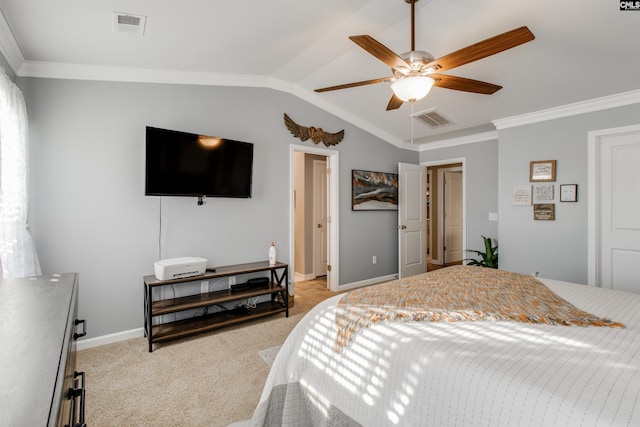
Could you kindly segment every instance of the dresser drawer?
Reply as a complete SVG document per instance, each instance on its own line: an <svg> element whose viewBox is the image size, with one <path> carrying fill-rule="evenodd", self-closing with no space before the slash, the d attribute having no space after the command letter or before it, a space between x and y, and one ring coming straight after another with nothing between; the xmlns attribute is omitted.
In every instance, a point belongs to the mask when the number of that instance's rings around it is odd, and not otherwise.
<svg viewBox="0 0 640 427"><path fill-rule="evenodd" d="M82 320L78 320L77 309L77 302L78 294L76 285L72 299L71 308L66 328L69 333L65 333L65 344L63 348L58 378L64 378L60 392L60 399L58 420L56 424L59 427L80 427L86 425L84 419L85 391L85 377L84 372L76 372L76 352L77 340L86 334L86 322Z"/></svg>
<svg viewBox="0 0 640 427"><path fill-rule="evenodd" d="M78 286L78 274L68 273L16 279L0 280L0 339L3 347L0 356L0 426L61 426L80 427L84 421L82 410L84 406L84 376L75 373L75 357L76 339L84 333L84 322L77 322Z"/></svg>

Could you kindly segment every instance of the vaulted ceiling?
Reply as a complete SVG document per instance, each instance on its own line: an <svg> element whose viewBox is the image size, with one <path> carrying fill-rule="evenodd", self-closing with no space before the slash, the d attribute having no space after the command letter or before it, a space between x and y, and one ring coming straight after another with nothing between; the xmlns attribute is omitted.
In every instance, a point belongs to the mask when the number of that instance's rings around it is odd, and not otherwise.
<svg viewBox="0 0 640 427"><path fill-rule="evenodd" d="M640 11L620 10L621 2L610 0L557 1L471 0L420 0L416 5L416 49L428 51L436 58L506 31L525 25L535 34L535 40L500 53L450 70L444 73L498 84L504 87L491 96L434 87L424 99L392 111L384 110L392 93L388 82L317 94L313 89L340 84L391 76L390 68L348 39L351 35L368 34L396 53L410 51L410 6L403 0L134 0L0 0L0 49L18 76L270 87L292 93L400 147L409 142L413 131L415 145L496 129L491 121L640 89ZM115 31L114 12L146 18L143 35ZM452 123L434 129L410 117L414 114L434 110Z"/></svg>

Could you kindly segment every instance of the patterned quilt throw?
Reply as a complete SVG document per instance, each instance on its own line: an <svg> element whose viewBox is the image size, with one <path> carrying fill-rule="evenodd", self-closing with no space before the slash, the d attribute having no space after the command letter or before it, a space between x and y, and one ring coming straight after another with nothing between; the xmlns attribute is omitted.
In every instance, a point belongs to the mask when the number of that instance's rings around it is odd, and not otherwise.
<svg viewBox="0 0 640 427"><path fill-rule="evenodd" d="M625 327L623 324L596 316L579 309L560 297L532 276L487 268L471 266L454 266L419 275L351 291L339 301L336 316L338 332L334 349L339 351L350 343L358 331L380 322L398 322L421 321L427 322L484 321L512 321L558 325Z"/></svg>

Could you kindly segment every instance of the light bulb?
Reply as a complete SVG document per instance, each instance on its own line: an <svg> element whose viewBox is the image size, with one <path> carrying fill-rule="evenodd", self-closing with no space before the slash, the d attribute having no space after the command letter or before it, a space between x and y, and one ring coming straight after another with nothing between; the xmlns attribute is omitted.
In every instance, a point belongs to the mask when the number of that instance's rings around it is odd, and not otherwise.
<svg viewBox="0 0 640 427"><path fill-rule="evenodd" d="M409 77L400 78L391 84L391 89L397 97L406 102L413 102L422 99L428 94L435 82L431 77L423 76L407 76Z"/></svg>

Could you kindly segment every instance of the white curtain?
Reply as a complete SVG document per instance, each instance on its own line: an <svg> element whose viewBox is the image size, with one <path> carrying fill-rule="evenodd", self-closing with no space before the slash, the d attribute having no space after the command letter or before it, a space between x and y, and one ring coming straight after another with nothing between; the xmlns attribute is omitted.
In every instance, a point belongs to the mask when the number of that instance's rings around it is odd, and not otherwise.
<svg viewBox="0 0 640 427"><path fill-rule="evenodd" d="M0 257L2 277L9 278L33 276L42 274L28 224L28 130L26 104L22 93L6 74L5 70L0 67Z"/></svg>

